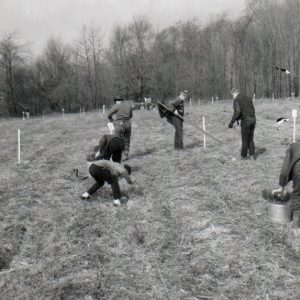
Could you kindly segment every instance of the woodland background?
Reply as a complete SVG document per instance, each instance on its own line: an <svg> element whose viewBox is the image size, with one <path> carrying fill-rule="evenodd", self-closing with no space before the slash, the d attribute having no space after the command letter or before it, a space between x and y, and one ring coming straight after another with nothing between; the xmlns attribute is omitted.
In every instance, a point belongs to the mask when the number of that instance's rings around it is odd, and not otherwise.
<svg viewBox="0 0 300 300"><path fill-rule="evenodd" d="M3 33L0 40L0 110L3 116L16 116L27 110L36 115L58 111L78 112L81 107L88 111L111 103L114 96L120 95L128 99L139 100L146 96L150 96L154 99L165 99L175 96L183 87L189 90L194 101L218 96L219 100L229 98L230 89L234 86L256 97L289 97L293 91L296 98L299 94L300 72L300 0L275 1L271 0L248 0L243 16L232 20L225 13L211 18L209 22L203 23L197 17L186 22L179 22L167 28L156 30L146 16L135 16L129 24L116 26L110 35L108 44L104 42L104 37L100 29L93 23L83 26L76 41L69 45L54 36L49 37L42 53L37 56L33 55L15 32ZM277 66L291 71L290 75L276 70Z"/></svg>

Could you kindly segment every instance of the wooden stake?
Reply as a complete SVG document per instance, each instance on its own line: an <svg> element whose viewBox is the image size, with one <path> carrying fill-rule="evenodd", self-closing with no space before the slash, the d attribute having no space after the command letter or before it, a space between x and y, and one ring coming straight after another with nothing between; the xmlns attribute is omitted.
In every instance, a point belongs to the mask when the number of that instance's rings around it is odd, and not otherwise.
<svg viewBox="0 0 300 300"><path fill-rule="evenodd" d="M205 116L203 116L203 132L204 130L203 139L203 144L205 150L206 148L206 137L205 130L206 132L205 121Z"/></svg>
<svg viewBox="0 0 300 300"><path fill-rule="evenodd" d="M103 105L103 111L102 111L104 115L105 113L105 105Z"/></svg>
<svg viewBox="0 0 300 300"><path fill-rule="evenodd" d="M21 162L21 149L20 134L20 129L18 129L18 164L22 163Z"/></svg>
<svg viewBox="0 0 300 300"><path fill-rule="evenodd" d="M293 143L297 142L296 141L296 126L297 110L295 109L292 110L293 124Z"/></svg>

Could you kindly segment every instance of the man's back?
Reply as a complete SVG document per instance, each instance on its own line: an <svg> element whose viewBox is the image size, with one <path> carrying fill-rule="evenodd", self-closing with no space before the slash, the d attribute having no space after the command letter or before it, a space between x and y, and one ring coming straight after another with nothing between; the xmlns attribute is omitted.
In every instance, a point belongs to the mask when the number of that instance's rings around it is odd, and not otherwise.
<svg viewBox="0 0 300 300"><path fill-rule="evenodd" d="M247 117L255 117L255 110L254 105L252 99L248 96L244 94L240 93L240 95L239 93L234 101L235 102L237 102L240 107L241 117L242 120L246 118Z"/></svg>
<svg viewBox="0 0 300 300"><path fill-rule="evenodd" d="M111 122L112 120L112 116L115 115L115 120L118 121L127 121L131 119L132 117L132 107L129 103L125 102L121 102L113 106L113 107L108 114L108 117Z"/></svg>

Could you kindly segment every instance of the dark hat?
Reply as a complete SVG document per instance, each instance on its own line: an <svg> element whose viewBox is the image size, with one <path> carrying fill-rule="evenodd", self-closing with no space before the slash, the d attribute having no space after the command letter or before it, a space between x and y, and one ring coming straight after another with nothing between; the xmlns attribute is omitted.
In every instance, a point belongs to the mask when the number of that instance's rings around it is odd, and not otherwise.
<svg viewBox="0 0 300 300"><path fill-rule="evenodd" d="M181 91L180 94L180 95L187 96L188 96L188 90L184 89L186 90Z"/></svg>
<svg viewBox="0 0 300 300"><path fill-rule="evenodd" d="M114 98L114 102L116 103L118 101L124 101L124 99L120 96L118 96Z"/></svg>
<svg viewBox="0 0 300 300"><path fill-rule="evenodd" d="M127 171L130 176L131 174L131 167L129 165L125 164L124 163L124 167Z"/></svg>

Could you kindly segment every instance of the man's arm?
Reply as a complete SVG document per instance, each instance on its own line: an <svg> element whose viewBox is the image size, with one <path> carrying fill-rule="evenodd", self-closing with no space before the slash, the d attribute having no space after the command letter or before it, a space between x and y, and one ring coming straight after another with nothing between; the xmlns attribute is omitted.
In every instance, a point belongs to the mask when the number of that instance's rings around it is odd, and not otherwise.
<svg viewBox="0 0 300 300"><path fill-rule="evenodd" d="M107 116L110 122L113 122L113 120L112 116L117 112L118 108L117 104L116 106L115 104L108 113L108 114Z"/></svg>
<svg viewBox="0 0 300 300"><path fill-rule="evenodd" d="M125 168L123 169L126 170L122 173L122 177L126 179L124 180L126 180L128 184L133 184L133 182L129 174Z"/></svg>
<svg viewBox="0 0 300 300"><path fill-rule="evenodd" d="M99 143L99 151L96 153L100 152L99 153L98 157L99 155L101 159L103 155L106 151L107 139L107 135L103 135L100 140Z"/></svg>
<svg viewBox="0 0 300 300"><path fill-rule="evenodd" d="M178 97L176 98L170 102L170 106L172 107L170 107L172 110L173 111L177 110L177 108L180 104L180 100Z"/></svg>
<svg viewBox="0 0 300 300"><path fill-rule="evenodd" d="M234 114L233 114L231 122L234 123L234 122L239 120L241 116L241 111L240 104L238 99L235 99L233 102L233 104Z"/></svg>
<svg viewBox="0 0 300 300"><path fill-rule="evenodd" d="M281 187L285 187L288 183L288 181L289 173L288 175L289 170L289 166L291 158L291 148L289 147L286 152L286 154L282 165L280 174L279 179L279 184Z"/></svg>

